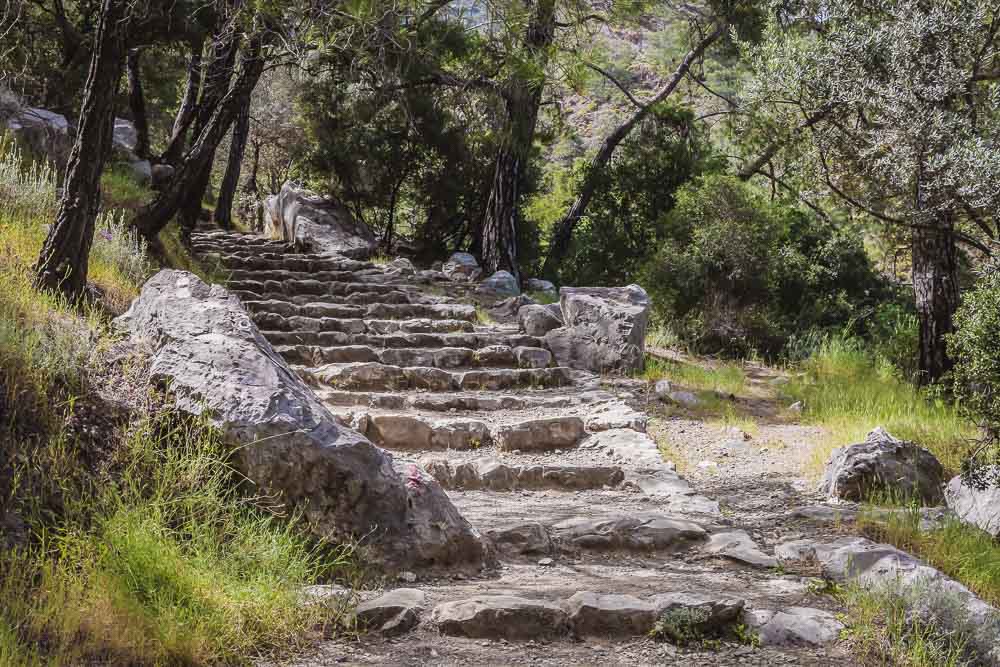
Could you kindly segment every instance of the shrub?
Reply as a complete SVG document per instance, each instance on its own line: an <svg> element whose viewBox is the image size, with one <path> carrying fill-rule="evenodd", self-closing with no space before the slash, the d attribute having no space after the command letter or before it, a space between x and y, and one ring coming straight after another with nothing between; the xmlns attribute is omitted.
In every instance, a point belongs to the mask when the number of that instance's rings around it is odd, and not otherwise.
<svg viewBox="0 0 1000 667"><path fill-rule="evenodd" d="M772 354L778 352L794 332L817 328L839 328L885 291L868 258L858 235L790 205L765 199L748 185L732 177L712 173L678 190L676 205L665 220L664 240L658 254L646 265L642 282L651 291L658 320L670 326L696 350L741 355L754 351Z"/></svg>
<svg viewBox="0 0 1000 667"><path fill-rule="evenodd" d="M1000 463L1000 368L1000 347L996 344L1000 338L1000 265L993 263L985 267L976 286L964 295L962 304L955 315L956 332L948 338L948 349L955 365L951 375L951 387L961 411L982 427L983 443L962 467L968 482L984 488L987 484L1000 482L1000 469L995 464Z"/></svg>

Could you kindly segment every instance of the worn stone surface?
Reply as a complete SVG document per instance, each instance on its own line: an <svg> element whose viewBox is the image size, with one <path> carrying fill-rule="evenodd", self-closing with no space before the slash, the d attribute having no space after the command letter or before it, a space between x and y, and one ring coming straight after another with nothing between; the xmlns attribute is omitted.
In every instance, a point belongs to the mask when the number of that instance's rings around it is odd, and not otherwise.
<svg viewBox="0 0 1000 667"><path fill-rule="evenodd" d="M502 553L519 556L533 556L549 554L555 550L555 546L545 526L537 522L529 522L501 529L487 530L487 536Z"/></svg>
<svg viewBox="0 0 1000 667"><path fill-rule="evenodd" d="M746 531L738 530L714 533L704 549L705 553L726 557L758 567L774 567L778 566L778 560L773 556L763 553Z"/></svg>
<svg viewBox="0 0 1000 667"><path fill-rule="evenodd" d="M581 636L599 636L604 637L636 636L647 635L654 625L657 617L657 607L652 603L630 595L602 594L584 591L576 593L564 602L574 633Z"/></svg>
<svg viewBox="0 0 1000 667"><path fill-rule="evenodd" d="M553 283L546 280L534 278L529 278L526 282L525 286L528 291L540 294L552 299L558 299L558 291Z"/></svg>
<svg viewBox="0 0 1000 667"><path fill-rule="evenodd" d="M611 288L561 288L560 293L560 305L565 326L549 331L545 336L546 342L560 365L598 373L615 372L626 373L640 370L644 367L645 339L651 301L645 291L636 284L625 287Z"/></svg>
<svg viewBox="0 0 1000 667"><path fill-rule="evenodd" d="M358 433L340 425L264 339L236 298L219 286L208 286L191 273L164 269L147 282L127 313L115 322L151 354L151 380L168 388L177 407L186 413L207 414L237 451L237 463L245 475L257 484L263 494L279 498L301 510L313 530L332 539L367 536L368 543L384 552L390 564L439 565L455 564L482 565L485 553L479 536L458 513L434 480L415 473L404 478L394 471L392 458Z"/></svg>
<svg viewBox="0 0 1000 667"><path fill-rule="evenodd" d="M552 361L552 355L548 350L541 348L520 346L513 349L513 353L518 367L523 368L545 368L551 365Z"/></svg>
<svg viewBox="0 0 1000 667"><path fill-rule="evenodd" d="M585 425L579 417L557 417L555 418L531 419L503 427L495 434L498 445L502 451L533 451L575 447L585 435Z"/></svg>
<svg viewBox="0 0 1000 667"><path fill-rule="evenodd" d="M554 536L575 547L587 549L675 550L684 549L707 538L707 532L696 523L682 519L659 514L637 514L630 516L602 518L579 517L558 522L551 527Z"/></svg>
<svg viewBox="0 0 1000 667"><path fill-rule="evenodd" d="M835 614L825 610L801 607L790 607L779 611L763 610L748 610L744 612L743 620L747 627L756 632L761 644L765 646L782 646L804 644L820 646L836 642L845 627Z"/></svg>
<svg viewBox="0 0 1000 667"><path fill-rule="evenodd" d="M377 631L386 636L393 636L405 633L417 625L426 603L426 594L418 589L400 588L389 591L374 599L361 603L357 608L355 613L358 620L363 626L371 630Z"/></svg>
<svg viewBox="0 0 1000 667"><path fill-rule="evenodd" d="M569 616L558 603L513 596L484 596L443 603L435 607L432 618L442 633L477 638L500 638L521 640L563 636L570 631Z"/></svg>
<svg viewBox="0 0 1000 667"><path fill-rule="evenodd" d="M905 442L895 438L881 428L877 428L866 436L865 442L834 450L826 466L819 490L827 495L853 501L866 501L874 494L885 493L899 500L915 499L928 504L939 504L943 497L942 490L944 482L942 466L929 451L912 443Z"/></svg>
<svg viewBox="0 0 1000 667"><path fill-rule="evenodd" d="M537 304L529 304L521 307L517 313L519 325L526 334L539 337L544 336L550 331L562 326L561 313L557 315L548 306Z"/></svg>
<svg viewBox="0 0 1000 667"><path fill-rule="evenodd" d="M484 457L452 465L447 458L431 456L420 460L420 464L446 489L509 491L520 489L556 489L577 490L608 487L618 485L624 478L624 472L617 466L533 465L509 465L491 457Z"/></svg>
<svg viewBox="0 0 1000 667"><path fill-rule="evenodd" d="M945 497L948 507L963 521L973 525L985 531L995 537L1000 537L1000 486L991 486L985 489L975 489L964 482L961 476L956 476L948 483L945 493Z"/></svg>
<svg viewBox="0 0 1000 667"><path fill-rule="evenodd" d="M284 184L279 193L268 198L265 207L265 229L270 236L322 254L338 254L350 257L369 257L378 246L378 241L365 223L357 219L341 204L335 200L321 196L290 181Z"/></svg>
<svg viewBox="0 0 1000 667"><path fill-rule="evenodd" d="M477 280L483 273L476 258L472 254L463 252L456 252L451 255L448 261L443 264L440 271L450 280L464 282Z"/></svg>
<svg viewBox="0 0 1000 667"><path fill-rule="evenodd" d="M483 280L478 287L478 291L493 296L509 297L520 295L520 288L515 277L509 272L505 270L500 270Z"/></svg>

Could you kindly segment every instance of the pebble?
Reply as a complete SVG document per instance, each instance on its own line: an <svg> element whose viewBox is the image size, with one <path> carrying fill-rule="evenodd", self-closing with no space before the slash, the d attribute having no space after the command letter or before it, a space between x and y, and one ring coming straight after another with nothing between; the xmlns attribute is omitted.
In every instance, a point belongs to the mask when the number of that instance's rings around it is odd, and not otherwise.
<svg viewBox="0 0 1000 667"><path fill-rule="evenodd" d="M398 575L398 579L404 582L408 583L412 583L417 581L417 576L415 573L408 571L403 571Z"/></svg>
<svg viewBox="0 0 1000 667"><path fill-rule="evenodd" d="M555 563L554 562L552 558L544 558L539 560L537 564L540 566L551 566Z"/></svg>

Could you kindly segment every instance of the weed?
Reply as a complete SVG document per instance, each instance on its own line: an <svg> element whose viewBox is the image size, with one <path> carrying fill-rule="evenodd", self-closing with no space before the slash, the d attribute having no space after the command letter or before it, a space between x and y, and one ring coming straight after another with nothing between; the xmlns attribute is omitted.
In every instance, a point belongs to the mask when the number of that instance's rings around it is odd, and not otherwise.
<svg viewBox="0 0 1000 667"><path fill-rule="evenodd" d="M549 292L539 291L531 291L526 293L527 296L536 302L540 304L546 305L558 302L560 297L554 296Z"/></svg>
<svg viewBox="0 0 1000 667"><path fill-rule="evenodd" d="M756 648L760 647L761 643L761 639L759 633L744 624L741 623L734 626L734 634L738 642L742 644Z"/></svg>
<svg viewBox="0 0 1000 667"><path fill-rule="evenodd" d="M699 607L678 607L665 611L659 618L650 632L650 636L655 639L667 640L676 645L682 646L701 641L706 637L706 629L711 616L709 610Z"/></svg>
<svg viewBox="0 0 1000 667"><path fill-rule="evenodd" d="M641 376L648 381L653 382L664 379L685 387L697 390L738 396L746 392L746 376L741 366L736 364L720 364L716 366L707 367L691 363L664 360L647 356L645 369Z"/></svg>
<svg viewBox="0 0 1000 667"><path fill-rule="evenodd" d="M486 308L480 305L476 305L475 310L477 323L485 325L495 324L495 320Z"/></svg>

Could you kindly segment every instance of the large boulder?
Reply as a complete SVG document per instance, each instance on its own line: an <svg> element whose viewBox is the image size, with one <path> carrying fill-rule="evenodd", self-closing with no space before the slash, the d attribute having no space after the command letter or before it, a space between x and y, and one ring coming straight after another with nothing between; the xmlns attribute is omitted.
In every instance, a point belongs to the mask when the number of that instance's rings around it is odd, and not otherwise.
<svg viewBox="0 0 1000 667"><path fill-rule="evenodd" d="M960 476L956 476L948 483L945 493L946 504L961 520L976 526L995 537L1000 537L1000 487L991 485L981 489L971 486Z"/></svg>
<svg viewBox="0 0 1000 667"><path fill-rule="evenodd" d="M520 307L517 314L521 329L528 335L539 337L545 336L549 332L562 326L561 311L554 312L549 306L538 304L528 304Z"/></svg>
<svg viewBox="0 0 1000 667"><path fill-rule="evenodd" d="M383 555L387 568L443 566L482 566L485 552L480 536L459 514L435 480L412 465L396 471L391 456L354 431L340 425L260 333L239 299L220 286L208 286L191 273L164 269L149 280L127 313L115 322L152 355L151 381L168 388L178 410L196 415L207 414L233 448L237 467L258 487L258 493L275 498L301 512L313 532L334 539L357 538Z"/></svg>
<svg viewBox="0 0 1000 667"><path fill-rule="evenodd" d="M274 238L293 243L300 248L323 254L338 254L354 258L365 258L373 254L378 245L377 239L365 223L357 219L340 203L333 199L321 196L290 181L284 184L279 193L268 198L265 203L265 233Z"/></svg>
<svg viewBox="0 0 1000 667"><path fill-rule="evenodd" d="M873 495L884 494L898 500L918 500L926 504L937 504L941 502L944 473L942 466L933 454L916 444L899 440L888 433L885 429L878 427L867 435L865 442L834 450L825 468L819 491L829 496L854 501L866 501Z"/></svg>
<svg viewBox="0 0 1000 667"><path fill-rule="evenodd" d="M509 272L505 270L501 270L496 272L481 282L477 290L484 295L498 297L513 297L520 295L520 289L516 278Z"/></svg>
<svg viewBox="0 0 1000 667"><path fill-rule="evenodd" d="M25 150L34 155L46 158L61 168L66 163L73 145L75 133L70 123L65 116L45 109L30 107L20 107L11 110L11 114L5 118L4 123L6 129Z"/></svg>
<svg viewBox="0 0 1000 667"><path fill-rule="evenodd" d="M448 261L443 264L441 268L442 273L449 279L453 281L463 282L474 281L483 275L483 271L475 257L472 254L464 252L456 252L451 255Z"/></svg>
<svg viewBox="0 0 1000 667"><path fill-rule="evenodd" d="M648 295L640 286L632 284L626 287L594 288L575 288L565 287L560 290L560 306L564 326L549 331L544 337L559 365L599 373L626 373L643 369L644 363L644 345L649 316L650 302Z"/></svg>

